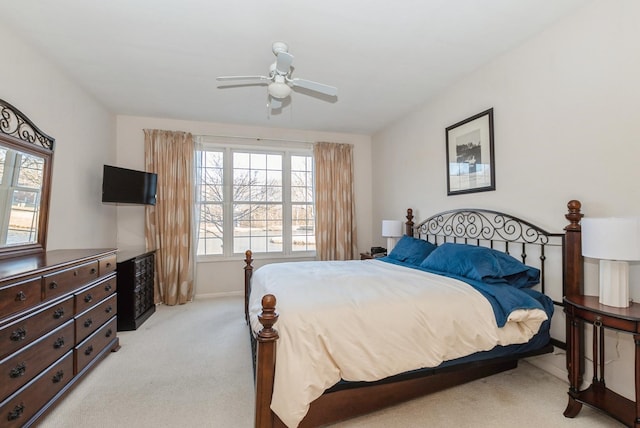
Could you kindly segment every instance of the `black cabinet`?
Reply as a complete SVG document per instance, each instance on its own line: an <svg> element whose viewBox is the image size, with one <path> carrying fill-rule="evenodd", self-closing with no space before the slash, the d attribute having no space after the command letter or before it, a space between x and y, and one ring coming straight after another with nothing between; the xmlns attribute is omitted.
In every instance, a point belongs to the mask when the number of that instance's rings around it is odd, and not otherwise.
<svg viewBox="0 0 640 428"><path fill-rule="evenodd" d="M118 253L117 271L118 297L118 312L117 327L118 331L135 330L155 312L154 293L155 250L150 252L138 253L132 256L131 252L125 253Z"/></svg>

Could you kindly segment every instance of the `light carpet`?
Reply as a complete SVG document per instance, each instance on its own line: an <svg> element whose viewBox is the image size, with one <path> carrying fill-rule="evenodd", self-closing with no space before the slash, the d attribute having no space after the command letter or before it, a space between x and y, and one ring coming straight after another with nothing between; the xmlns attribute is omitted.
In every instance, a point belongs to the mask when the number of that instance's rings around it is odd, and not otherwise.
<svg viewBox="0 0 640 428"><path fill-rule="evenodd" d="M111 354L71 391L39 425L46 428L103 427L176 427L249 428L253 426L253 380L248 332L244 319L243 299L238 296L212 299L201 299L189 304L174 307L162 306L136 331L119 333L121 350ZM525 428L530 427L622 427L619 423L599 412L585 406L575 419L564 418L562 414L567 402L567 383L525 362L521 362L516 369L424 397L368 415L333 425L332 428L513 427Z"/></svg>

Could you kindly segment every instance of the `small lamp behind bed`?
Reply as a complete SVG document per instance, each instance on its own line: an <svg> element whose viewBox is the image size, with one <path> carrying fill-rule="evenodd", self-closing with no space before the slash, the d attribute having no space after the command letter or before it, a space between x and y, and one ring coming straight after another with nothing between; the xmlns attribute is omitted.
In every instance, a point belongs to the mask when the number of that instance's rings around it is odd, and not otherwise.
<svg viewBox="0 0 640 428"><path fill-rule="evenodd" d="M640 261L640 217L634 218L582 218L582 254L586 257L600 259L599 266L599 302L605 305L624 308L630 306L629 285L629 270L628 261Z"/></svg>
<svg viewBox="0 0 640 428"><path fill-rule="evenodd" d="M387 254L389 254L395 245L396 238L403 236L402 227L402 221L390 220L382 220L382 236L387 238Z"/></svg>

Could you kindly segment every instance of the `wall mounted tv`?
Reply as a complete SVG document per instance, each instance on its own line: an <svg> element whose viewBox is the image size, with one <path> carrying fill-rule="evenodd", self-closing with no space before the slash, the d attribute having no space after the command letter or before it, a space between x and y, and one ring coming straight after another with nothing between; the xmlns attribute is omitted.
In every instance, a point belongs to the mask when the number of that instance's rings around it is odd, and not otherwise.
<svg viewBox="0 0 640 428"><path fill-rule="evenodd" d="M157 174L107 165L104 165L102 191L102 202L155 205L156 201Z"/></svg>

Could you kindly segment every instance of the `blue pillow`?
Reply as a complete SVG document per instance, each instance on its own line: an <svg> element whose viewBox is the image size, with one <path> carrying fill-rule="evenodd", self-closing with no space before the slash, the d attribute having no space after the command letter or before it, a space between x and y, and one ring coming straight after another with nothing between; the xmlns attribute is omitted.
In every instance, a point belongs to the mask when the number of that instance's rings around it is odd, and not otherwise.
<svg viewBox="0 0 640 428"><path fill-rule="evenodd" d="M388 257L392 258L399 261L415 265L419 265L429 254L437 248L434 244L424 240L414 238L408 235L404 235L398 242L389 254Z"/></svg>
<svg viewBox="0 0 640 428"><path fill-rule="evenodd" d="M438 246L419 266L424 268L493 284L505 284L520 288L532 287L538 283L540 278L540 270L526 265L508 254L486 247L464 244L445 243Z"/></svg>

